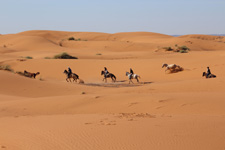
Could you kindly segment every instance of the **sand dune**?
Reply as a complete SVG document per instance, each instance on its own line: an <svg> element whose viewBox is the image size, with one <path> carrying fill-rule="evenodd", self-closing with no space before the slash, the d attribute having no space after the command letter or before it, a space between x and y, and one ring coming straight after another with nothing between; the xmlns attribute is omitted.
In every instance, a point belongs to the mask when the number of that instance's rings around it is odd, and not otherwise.
<svg viewBox="0 0 225 150"><path fill-rule="evenodd" d="M119 33L111 34L106 33L84 32L41 31L36 30L7 35L0 35L0 66L9 65L15 72L0 70L0 148L14 150L38 150L42 149L49 150L73 149L88 150L94 149L103 150L107 149L118 150L123 149L134 150L139 149L146 150L150 149L161 150L178 150L183 149L201 150L224 149L225 105L225 70L225 45L223 37L219 36L197 35L187 35L176 37L156 33L144 32ZM62 72L69 67L84 80L84 84L66 82L66 75ZM176 63L185 69L176 73L165 72L165 68L161 68L163 63ZM134 72L141 76L139 84L133 79L134 84L128 84L128 78L124 73L133 67ZM105 67L118 78L115 84L109 78L105 84L100 73ZM175 47L184 45L190 48L189 53L181 53L166 51L163 47ZM78 59L45 59L63 52L78 57ZM36 79L28 78L14 73L18 71L22 72L25 70L32 72L40 72ZM208 65L211 69L212 73L218 76L213 79L206 79L201 75ZM78 40L68 40L69 37L73 37ZM32 57L32 59L26 59L26 55Z"/></svg>

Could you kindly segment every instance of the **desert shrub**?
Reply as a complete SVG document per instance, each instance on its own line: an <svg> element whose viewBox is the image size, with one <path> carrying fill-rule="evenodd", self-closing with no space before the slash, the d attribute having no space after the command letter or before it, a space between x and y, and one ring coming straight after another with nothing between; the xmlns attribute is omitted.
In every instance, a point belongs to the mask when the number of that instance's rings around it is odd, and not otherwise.
<svg viewBox="0 0 225 150"><path fill-rule="evenodd" d="M68 38L69 42L70 40L77 41L81 41L81 39L79 38L77 39L73 37Z"/></svg>
<svg viewBox="0 0 225 150"><path fill-rule="evenodd" d="M54 56L54 59L78 59L78 58L70 55L64 52L64 53L59 54Z"/></svg>
<svg viewBox="0 0 225 150"><path fill-rule="evenodd" d="M188 50L179 50L180 53L188 53Z"/></svg>
<svg viewBox="0 0 225 150"><path fill-rule="evenodd" d="M33 59L33 57L29 56L24 57L27 59Z"/></svg>
<svg viewBox="0 0 225 150"><path fill-rule="evenodd" d="M14 72L14 71L11 67L10 65L1 65L0 68L0 70L4 70Z"/></svg>
<svg viewBox="0 0 225 150"><path fill-rule="evenodd" d="M101 53L97 53L96 55L103 55Z"/></svg>
<svg viewBox="0 0 225 150"><path fill-rule="evenodd" d="M186 46L180 46L179 45L178 50L191 50Z"/></svg>
<svg viewBox="0 0 225 150"><path fill-rule="evenodd" d="M51 59L51 57L44 57L44 59Z"/></svg>
<svg viewBox="0 0 225 150"><path fill-rule="evenodd" d="M162 48L166 50L164 51L170 51L174 50L170 47L164 47Z"/></svg>
<svg viewBox="0 0 225 150"><path fill-rule="evenodd" d="M75 40L75 38L73 37L69 37L68 40Z"/></svg>

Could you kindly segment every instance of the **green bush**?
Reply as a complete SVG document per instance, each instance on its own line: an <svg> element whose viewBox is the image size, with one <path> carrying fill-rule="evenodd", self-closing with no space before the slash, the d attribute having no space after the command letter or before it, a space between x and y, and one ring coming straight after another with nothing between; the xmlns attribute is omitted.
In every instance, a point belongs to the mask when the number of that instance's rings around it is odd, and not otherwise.
<svg viewBox="0 0 225 150"><path fill-rule="evenodd" d="M75 38L73 37L69 37L68 40L75 40Z"/></svg>
<svg viewBox="0 0 225 150"><path fill-rule="evenodd" d="M186 46L180 46L179 45L178 50L191 50Z"/></svg>
<svg viewBox="0 0 225 150"><path fill-rule="evenodd" d="M180 53L188 53L188 50L179 50Z"/></svg>
<svg viewBox="0 0 225 150"><path fill-rule="evenodd" d="M54 56L54 59L78 59L78 58L70 55L64 52L64 53L59 54Z"/></svg>
<svg viewBox="0 0 225 150"><path fill-rule="evenodd" d="M51 57L44 57L44 59L51 59Z"/></svg>
<svg viewBox="0 0 225 150"><path fill-rule="evenodd" d="M27 59L33 59L33 57L29 56L24 57Z"/></svg>
<svg viewBox="0 0 225 150"><path fill-rule="evenodd" d="M70 40L77 41L81 41L81 39L79 38L77 39L73 37L68 38L69 42Z"/></svg>

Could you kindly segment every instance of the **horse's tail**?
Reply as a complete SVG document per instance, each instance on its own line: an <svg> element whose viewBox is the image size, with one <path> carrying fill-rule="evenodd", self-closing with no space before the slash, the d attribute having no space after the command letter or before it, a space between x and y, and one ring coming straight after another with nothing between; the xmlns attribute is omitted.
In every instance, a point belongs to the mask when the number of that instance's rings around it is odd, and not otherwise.
<svg viewBox="0 0 225 150"><path fill-rule="evenodd" d="M79 76L78 75L74 73L74 74L77 79L79 79Z"/></svg>
<svg viewBox="0 0 225 150"><path fill-rule="evenodd" d="M116 81L116 76L113 74L112 74L115 79Z"/></svg>

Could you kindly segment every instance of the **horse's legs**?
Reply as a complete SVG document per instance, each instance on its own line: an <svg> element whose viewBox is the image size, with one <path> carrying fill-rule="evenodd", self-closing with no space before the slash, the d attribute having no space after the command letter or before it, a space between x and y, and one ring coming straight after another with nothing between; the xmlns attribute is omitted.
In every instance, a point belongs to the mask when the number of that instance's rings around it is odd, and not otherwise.
<svg viewBox="0 0 225 150"><path fill-rule="evenodd" d="M130 85L130 82L134 84L132 80L130 78L129 83Z"/></svg>
<svg viewBox="0 0 225 150"><path fill-rule="evenodd" d="M136 78L138 83L139 83L139 81L138 77Z"/></svg>
<svg viewBox="0 0 225 150"><path fill-rule="evenodd" d="M67 83L68 82L68 78L66 78Z"/></svg>

